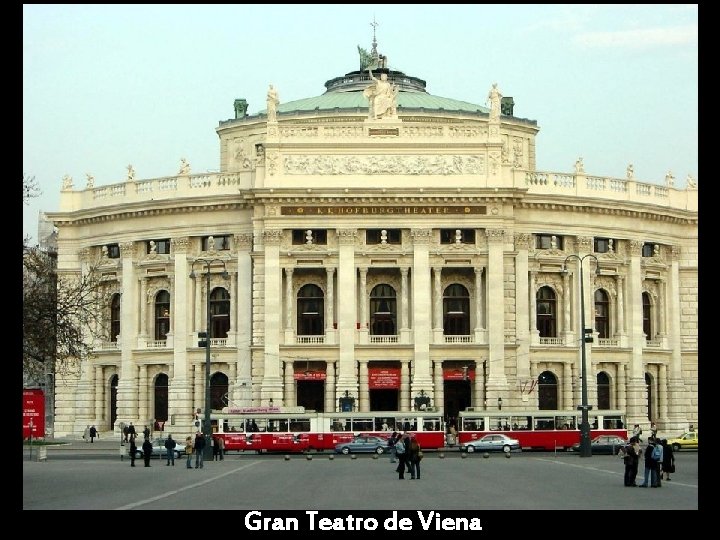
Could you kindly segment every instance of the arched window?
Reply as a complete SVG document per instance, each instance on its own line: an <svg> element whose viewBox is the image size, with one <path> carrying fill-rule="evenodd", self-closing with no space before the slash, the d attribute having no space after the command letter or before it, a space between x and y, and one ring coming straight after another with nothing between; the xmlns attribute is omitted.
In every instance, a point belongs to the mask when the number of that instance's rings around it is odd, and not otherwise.
<svg viewBox="0 0 720 540"><path fill-rule="evenodd" d="M653 404L654 399L653 392L653 380L650 374L646 372L645 375L645 380L647 396L647 419L653 421L655 416Z"/></svg>
<svg viewBox="0 0 720 540"><path fill-rule="evenodd" d="M536 295L537 315L537 327L540 337L545 337L552 338L557 337L556 306L556 295L552 288L548 286L543 286L538 290Z"/></svg>
<svg viewBox="0 0 720 540"><path fill-rule="evenodd" d="M595 328L599 335L599 338L610 338L609 317L609 302L608 295L602 288L595 291L594 299L595 303Z"/></svg>
<svg viewBox="0 0 720 540"><path fill-rule="evenodd" d="M170 330L170 293L164 290L157 293L155 300L155 340L159 341L163 341L167 340L167 335Z"/></svg>
<svg viewBox="0 0 720 540"><path fill-rule="evenodd" d="M653 336L652 331L651 317L652 313L652 307L651 303L650 294L645 291L642 295L642 302L643 324L643 331L645 335L647 340L651 340Z"/></svg>
<svg viewBox="0 0 720 540"><path fill-rule="evenodd" d="M120 333L120 294L114 294L111 300L110 309L110 342L116 342L117 338Z"/></svg>
<svg viewBox="0 0 720 540"><path fill-rule="evenodd" d="M609 375L605 372L601 372L597 374L596 380L597 384L598 409L611 409L610 392L610 380Z"/></svg>
<svg viewBox="0 0 720 540"><path fill-rule="evenodd" d="M396 335L397 321L397 309L396 292L392 286L385 284L379 284L372 289L370 296L370 323L372 335Z"/></svg>
<svg viewBox="0 0 720 540"><path fill-rule="evenodd" d="M297 306L297 335L324 335L324 297L323 292L317 285L311 284L306 284L298 291Z"/></svg>
<svg viewBox="0 0 720 540"><path fill-rule="evenodd" d="M220 372L212 374L210 381L211 405L211 410L220 410L224 407L228 406L228 377L224 374Z"/></svg>
<svg viewBox="0 0 720 540"><path fill-rule="evenodd" d="M226 289L217 286L212 292L210 296L211 327L211 338L227 338L230 327L230 296Z"/></svg>
<svg viewBox="0 0 720 540"><path fill-rule="evenodd" d="M538 378L538 401L540 410L556 410L558 407L558 382L556 377L551 371L543 371Z"/></svg>
<svg viewBox="0 0 720 540"><path fill-rule="evenodd" d="M470 315L469 311L470 301L468 290L463 286L459 284L452 284L445 289L443 300L444 335L470 335Z"/></svg>
<svg viewBox="0 0 720 540"><path fill-rule="evenodd" d="M168 390L169 380L167 374L161 373L155 378L154 393L154 419L159 422L166 422L168 419Z"/></svg>

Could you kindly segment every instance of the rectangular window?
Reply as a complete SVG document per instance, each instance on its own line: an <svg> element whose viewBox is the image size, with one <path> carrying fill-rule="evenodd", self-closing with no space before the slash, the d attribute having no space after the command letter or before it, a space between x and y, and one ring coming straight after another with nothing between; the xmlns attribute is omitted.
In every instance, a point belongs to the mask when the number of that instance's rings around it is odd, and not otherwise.
<svg viewBox="0 0 720 540"><path fill-rule="evenodd" d="M594 249L593 247L595 253L607 253L611 251L611 245L613 244L613 240L606 238L594 238Z"/></svg>
<svg viewBox="0 0 720 540"><path fill-rule="evenodd" d="M543 234L536 234L536 249L552 249L563 250L563 236L547 234L541 233Z"/></svg>
<svg viewBox="0 0 720 540"><path fill-rule="evenodd" d="M170 254L170 239L161 239L159 240L151 240L146 243L147 251L148 254L152 253L161 254Z"/></svg>
<svg viewBox="0 0 720 540"><path fill-rule="evenodd" d="M466 244L475 244L475 229L440 229L440 240L441 244L453 244L457 243Z"/></svg>
<svg viewBox="0 0 720 540"><path fill-rule="evenodd" d="M327 245L327 231L323 229L315 230L308 229L298 230L297 229L292 231L292 245Z"/></svg>
<svg viewBox="0 0 720 540"><path fill-rule="evenodd" d="M655 244L647 242L643 244L642 249L642 257L653 257L655 250Z"/></svg>
<svg viewBox="0 0 720 540"><path fill-rule="evenodd" d="M219 251L224 250L230 250L230 235L210 235L202 238L202 251L210 251L215 250Z"/></svg>
<svg viewBox="0 0 720 540"><path fill-rule="evenodd" d="M370 245L377 244L401 244L401 230L397 229L371 229L366 231L366 244Z"/></svg>
<svg viewBox="0 0 720 540"><path fill-rule="evenodd" d="M106 245L108 257L109 258L113 259L120 258L120 252L119 245L115 243L116 244L108 244Z"/></svg>

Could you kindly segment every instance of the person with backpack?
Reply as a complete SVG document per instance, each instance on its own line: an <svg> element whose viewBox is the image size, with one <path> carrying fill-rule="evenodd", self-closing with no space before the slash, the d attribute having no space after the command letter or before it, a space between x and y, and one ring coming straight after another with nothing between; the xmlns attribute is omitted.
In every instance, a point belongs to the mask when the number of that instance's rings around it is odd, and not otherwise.
<svg viewBox="0 0 720 540"><path fill-rule="evenodd" d="M420 462L422 458L422 451L416 437L410 437L409 442L409 447L407 450L407 460L410 466L411 479L420 479Z"/></svg>
<svg viewBox="0 0 720 540"><path fill-rule="evenodd" d="M404 479L404 475L407 463L406 460L406 435L400 435L394 445L396 455L398 460L398 465L396 471L399 475L399 479Z"/></svg>
<svg viewBox="0 0 720 540"><path fill-rule="evenodd" d="M650 486L656 487L656 471L657 463L654 457L655 449L656 445L654 440L648 437L648 443L644 451L644 478L643 483L638 486L646 488Z"/></svg>
<svg viewBox="0 0 720 540"><path fill-rule="evenodd" d="M663 446L660 440L654 438L654 447L652 457L654 463L654 467L652 472L652 476L653 480L652 487L661 487L661 468L663 461L663 457L664 451Z"/></svg>

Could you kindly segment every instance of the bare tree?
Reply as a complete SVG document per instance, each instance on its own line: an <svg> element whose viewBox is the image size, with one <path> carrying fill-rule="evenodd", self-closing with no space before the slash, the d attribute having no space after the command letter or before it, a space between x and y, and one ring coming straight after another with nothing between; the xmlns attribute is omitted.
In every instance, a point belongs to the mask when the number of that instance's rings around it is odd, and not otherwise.
<svg viewBox="0 0 720 540"><path fill-rule="evenodd" d="M29 199L37 197L42 194L42 192L34 176L29 176L23 173L23 202L25 205L29 204Z"/></svg>
<svg viewBox="0 0 720 540"><path fill-rule="evenodd" d="M99 301L102 287L99 278L99 274L94 267L87 273L58 276L54 254L45 252L35 247L23 249L23 369L25 377L40 380L48 371L58 375L73 373L79 368L81 361L92 356L93 342L103 331L103 323Z"/></svg>

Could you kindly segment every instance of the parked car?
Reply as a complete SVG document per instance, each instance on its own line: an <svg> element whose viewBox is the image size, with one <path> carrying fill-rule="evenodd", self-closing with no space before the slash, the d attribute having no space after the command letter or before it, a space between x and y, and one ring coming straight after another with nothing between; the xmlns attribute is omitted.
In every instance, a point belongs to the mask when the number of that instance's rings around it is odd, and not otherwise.
<svg viewBox="0 0 720 540"><path fill-rule="evenodd" d="M153 446L152 457L165 458L167 450L165 447L166 438L156 438L151 441ZM174 450L175 455L175 459L177 459L185 454L185 444L184 440L172 439L176 441L176 446ZM136 454L136 458L143 458L142 443L139 439L136 441L137 447Z"/></svg>
<svg viewBox="0 0 720 540"><path fill-rule="evenodd" d="M698 434L697 430L692 432L686 432L675 438L667 439L667 444L671 446L674 451L677 451L683 449L698 449Z"/></svg>
<svg viewBox="0 0 720 540"><path fill-rule="evenodd" d="M488 434L476 440L470 441L461 446L461 450L464 450L470 453L477 451L482 451L486 452L495 451L500 451L509 452L514 450L521 451L521 445L519 441L504 434Z"/></svg>
<svg viewBox="0 0 720 540"><path fill-rule="evenodd" d="M591 440L591 450L592 454L608 454L615 455L628 444L628 440L616 435L600 435ZM580 443L578 442L571 447L571 451L580 452Z"/></svg>
<svg viewBox="0 0 720 540"><path fill-rule="evenodd" d="M382 454L389 451L388 440L374 436L358 436L349 442L338 443L335 447L335 452L345 454L356 453L373 453Z"/></svg>

